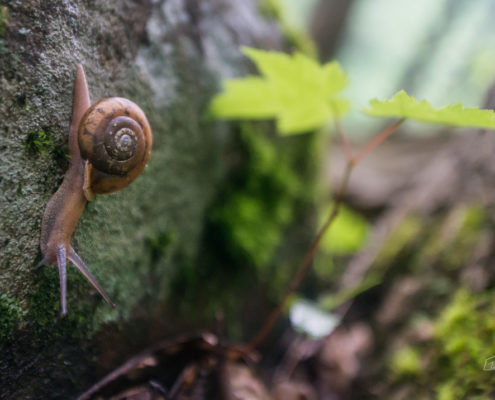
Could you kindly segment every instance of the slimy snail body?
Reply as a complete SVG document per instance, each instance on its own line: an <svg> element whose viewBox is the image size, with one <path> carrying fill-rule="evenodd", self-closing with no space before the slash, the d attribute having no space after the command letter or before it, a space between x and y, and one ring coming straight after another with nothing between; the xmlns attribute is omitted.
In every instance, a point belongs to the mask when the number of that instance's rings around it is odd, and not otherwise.
<svg viewBox="0 0 495 400"><path fill-rule="evenodd" d="M92 200L95 194L108 193L121 189L133 181L142 171L150 158L152 143L151 129L144 113L138 106L129 100L117 97L101 99L91 106L88 88L83 68L78 64L76 75L73 99L72 116L69 131L70 164L60 187L47 204L42 221L40 246L43 258L39 264L56 263L59 271L62 316L67 313L66 300L66 268L67 260L71 261L110 305L114 306L109 297L70 244L70 240L79 219L88 201Z"/></svg>

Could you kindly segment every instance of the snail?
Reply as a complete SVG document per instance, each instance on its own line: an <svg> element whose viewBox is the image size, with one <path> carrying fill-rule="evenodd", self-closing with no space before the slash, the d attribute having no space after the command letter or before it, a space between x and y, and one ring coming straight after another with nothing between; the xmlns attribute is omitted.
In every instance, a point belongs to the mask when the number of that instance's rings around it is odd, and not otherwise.
<svg viewBox="0 0 495 400"><path fill-rule="evenodd" d="M108 303L113 308L114 304L70 244L71 237L87 202L92 200L95 194L110 193L128 185L141 173L150 158L152 143L151 129L144 113L137 105L127 99L116 97L101 99L91 106L87 83L83 67L79 64L77 68L73 96L72 117L69 129L69 141L70 163L61 185L46 206L42 221L40 246L43 257L38 266L48 263L56 263L59 271L60 289L61 317L67 314L66 297L66 265L68 260L74 264Z"/></svg>

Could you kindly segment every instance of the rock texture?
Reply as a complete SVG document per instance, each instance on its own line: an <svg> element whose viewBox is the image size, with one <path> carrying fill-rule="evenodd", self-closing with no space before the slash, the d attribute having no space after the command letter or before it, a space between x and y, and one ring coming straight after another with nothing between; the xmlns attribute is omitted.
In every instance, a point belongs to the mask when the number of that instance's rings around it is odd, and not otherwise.
<svg viewBox="0 0 495 400"><path fill-rule="evenodd" d="M0 339L0 398L69 398L93 380L90 364L84 364L96 351L87 341L111 321L125 322L147 298L152 307L167 298L171 272L180 265L196 256L205 212L226 169L223 153L227 135L226 125L209 120L206 113L209 100L218 89L221 79L243 73L243 68L239 45L277 46L278 35L273 25L257 15L256 5L253 1L195 0L114 1L74 0L11 0L0 5ZM144 109L153 128L154 144L150 163L142 175L129 187L110 195L98 196L85 210L72 240L73 245L118 306L112 311L73 267L68 268L68 318L59 320L57 271L50 267L34 268L40 258L39 241L41 218L47 202L60 184L67 165L67 138L76 63L83 63L86 72L92 100L117 95L131 99Z"/></svg>

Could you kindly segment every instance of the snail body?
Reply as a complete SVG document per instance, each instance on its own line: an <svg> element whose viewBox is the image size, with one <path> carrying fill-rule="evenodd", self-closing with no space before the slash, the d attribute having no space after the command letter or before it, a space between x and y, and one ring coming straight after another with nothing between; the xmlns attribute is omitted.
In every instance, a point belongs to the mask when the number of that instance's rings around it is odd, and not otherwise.
<svg viewBox="0 0 495 400"><path fill-rule="evenodd" d="M123 188L133 181L142 172L150 157L152 144L151 129L144 113L138 106L129 100L117 97L102 99L91 105L83 67L78 64L74 89L72 118L69 130L70 163L60 187L47 204L42 221L40 246L43 258L39 264L56 263L59 271L61 298L61 315L66 315L66 267L67 259L73 263L110 305L114 306L109 297L70 244L70 239L87 202L93 199L94 194L110 193Z"/></svg>

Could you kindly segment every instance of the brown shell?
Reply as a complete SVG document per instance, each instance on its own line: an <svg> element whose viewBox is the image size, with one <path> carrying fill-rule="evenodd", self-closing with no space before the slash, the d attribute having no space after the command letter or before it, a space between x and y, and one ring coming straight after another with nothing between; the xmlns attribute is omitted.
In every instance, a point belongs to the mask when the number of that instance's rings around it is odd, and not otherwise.
<svg viewBox="0 0 495 400"><path fill-rule="evenodd" d="M128 185L142 172L150 157L152 145L152 135L150 126L143 111L133 102L124 98L113 97L99 100L88 109L81 120L78 136L79 146L82 158L89 161L91 165L90 188L93 193L109 193L120 189Z"/></svg>

